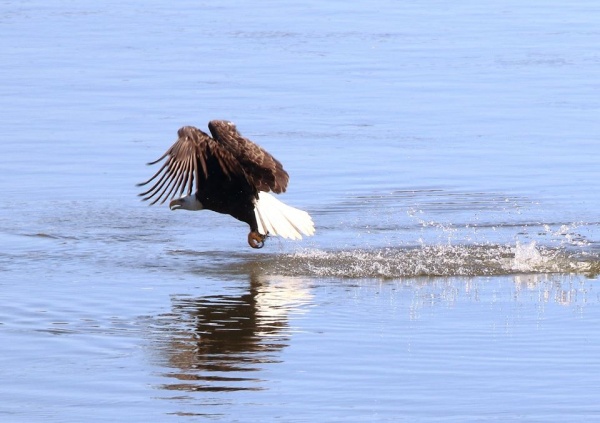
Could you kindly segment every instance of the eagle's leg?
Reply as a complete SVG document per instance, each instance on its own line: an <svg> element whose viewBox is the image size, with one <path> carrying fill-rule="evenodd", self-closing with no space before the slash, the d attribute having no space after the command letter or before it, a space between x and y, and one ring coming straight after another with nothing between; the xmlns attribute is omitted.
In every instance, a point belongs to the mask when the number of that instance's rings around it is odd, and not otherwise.
<svg viewBox="0 0 600 423"><path fill-rule="evenodd" d="M248 241L249 245L253 248L259 249L263 247L265 242L266 236L261 234L256 231L251 231L248 235Z"/></svg>

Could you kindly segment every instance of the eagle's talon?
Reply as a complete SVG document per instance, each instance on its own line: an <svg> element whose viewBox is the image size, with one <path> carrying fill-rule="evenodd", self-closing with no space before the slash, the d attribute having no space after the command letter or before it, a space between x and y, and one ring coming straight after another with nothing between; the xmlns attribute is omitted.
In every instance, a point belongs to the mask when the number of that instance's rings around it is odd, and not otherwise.
<svg viewBox="0 0 600 423"><path fill-rule="evenodd" d="M248 238L248 242L251 247L257 249L263 248L266 237L266 235L263 235L257 232L253 231L249 233Z"/></svg>

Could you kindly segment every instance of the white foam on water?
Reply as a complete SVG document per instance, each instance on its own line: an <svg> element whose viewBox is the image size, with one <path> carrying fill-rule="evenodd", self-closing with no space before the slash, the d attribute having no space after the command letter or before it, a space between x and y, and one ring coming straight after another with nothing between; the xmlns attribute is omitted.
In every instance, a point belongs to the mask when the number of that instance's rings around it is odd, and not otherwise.
<svg viewBox="0 0 600 423"><path fill-rule="evenodd" d="M539 246L534 241L523 244L518 242L513 245L422 245L418 247L340 250L333 251L310 249L277 256L275 260L268 261L265 271L283 274L326 277L371 278L390 278L424 276L473 276L500 275L526 273L570 273L597 274L600 270L600 255L572 253L564 249Z"/></svg>
<svg viewBox="0 0 600 423"><path fill-rule="evenodd" d="M514 248L514 257L512 267L515 271L526 272L531 272L544 267L551 261L551 257L544 256L536 246L535 240L527 244L521 244L519 241Z"/></svg>

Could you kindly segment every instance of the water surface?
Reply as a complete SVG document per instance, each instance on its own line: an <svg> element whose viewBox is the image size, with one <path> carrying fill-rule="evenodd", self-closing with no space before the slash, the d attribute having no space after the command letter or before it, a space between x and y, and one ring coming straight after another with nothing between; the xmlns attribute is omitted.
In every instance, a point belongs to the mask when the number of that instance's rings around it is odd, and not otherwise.
<svg viewBox="0 0 600 423"><path fill-rule="evenodd" d="M593 1L473 4L469 2L371 2L213 3L152 1L94 3L33 1L5 2L0 8L2 154L0 158L0 358L0 419L10 422L149 421L314 421L535 422L600 421L597 399L600 369L598 274L600 270L600 181L598 6ZM284 201L311 213L318 234L299 243L270 238L262 251L247 249L245 225L214 213L173 212L139 202L135 185L152 174L143 164L156 158L174 141L178 127L192 124L204 129L210 119L228 119L278 158L292 177Z"/></svg>

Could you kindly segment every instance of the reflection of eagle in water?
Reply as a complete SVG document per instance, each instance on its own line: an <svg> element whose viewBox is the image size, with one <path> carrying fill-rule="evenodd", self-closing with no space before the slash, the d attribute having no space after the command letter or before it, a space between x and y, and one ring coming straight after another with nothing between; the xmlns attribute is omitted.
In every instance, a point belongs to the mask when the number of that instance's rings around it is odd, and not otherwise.
<svg viewBox="0 0 600 423"><path fill-rule="evenodd" d="M161 168L148 180L138 185L143 186L157 179L151 188L140 194L145 201L154 198L151 204L162 203L178 194L182 196L187 186L187 194L170 202L170 209L200 210L206 209L230 215L250 225L248 242L252 248L262 248L267 235L276 235L292 239L301 239L301 234L308 235L314 234L314 226L311 218L306 212L285 205L268 192L280 193L285 192L289 178L281 163L262 148L241 135L232 122L213 120L208 124L212 137L192 126L181 127L178 132L178 140L157 160L148 164L154 164L167 158ZM196 191L192 196L194 184Z"/></svg>

